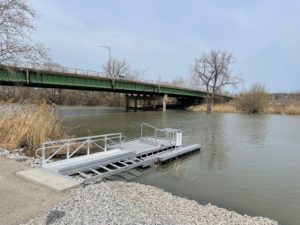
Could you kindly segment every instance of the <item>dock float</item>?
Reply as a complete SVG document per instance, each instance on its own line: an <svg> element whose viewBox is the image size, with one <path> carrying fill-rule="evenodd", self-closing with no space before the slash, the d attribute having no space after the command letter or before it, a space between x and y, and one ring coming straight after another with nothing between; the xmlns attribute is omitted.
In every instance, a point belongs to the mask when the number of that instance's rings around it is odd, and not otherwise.
<svg viewBox="0 0 300 225"><path fill-rule="evenodd" d="M189 146L177 148L171 151L166 152L161 154L157 157L157 161L160 163L166 162L183 155L190 154L197 151L200 151L201 147L201 145L199 144L194 144Z"/></svg>
<svg viewBox="0 0 300 225"><path fill-rule="evenodd" d="M202 147L198 144L186 146L182 146L182 130L169 128L160 129L142 122L141 127L141 134L139 138L128 140L120 133L107 134L101 135L54 141L44 142L41 147L36 151L36 155L43 161L40 170L47 171L48 174L52 174L68 180L72 180L77 184L85 184L106 178L119 176L126 179L132 179L141 173L135 169L151 166L157 163L162 163L193 152L199 151ZM32 180L37 182L37 178L33 176ZM31 176L26 176L27 181ZM36 172L27 174L36 174Z"/></svg>

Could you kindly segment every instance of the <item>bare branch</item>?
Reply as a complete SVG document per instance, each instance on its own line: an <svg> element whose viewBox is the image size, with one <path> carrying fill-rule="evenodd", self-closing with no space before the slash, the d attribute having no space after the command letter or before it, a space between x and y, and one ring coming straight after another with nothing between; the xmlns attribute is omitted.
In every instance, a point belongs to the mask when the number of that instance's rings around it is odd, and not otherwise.
<svg viewBox="0 0 300 225"><path fill-rule="evenodd" d="M128 62L124 59L122 60L116 59L118 58L114 58L110 61L109 59L105 65L103 65L103 68L105 72L109 77L120 78L126 78L129 76L130 70L130 66Z"/></svg>
<svg viewBox="0 0 300 225"><path fill-rule="evenodd" d="M38 64L45 61L48 61L49 59L47 52L48 50L43 45L34 43L31 39L31 34L35 31L35 27L32 21L38 16L36 11L28 4L26 0L0 0L0 64L11 65L16 65L22 62Z"/></svg>

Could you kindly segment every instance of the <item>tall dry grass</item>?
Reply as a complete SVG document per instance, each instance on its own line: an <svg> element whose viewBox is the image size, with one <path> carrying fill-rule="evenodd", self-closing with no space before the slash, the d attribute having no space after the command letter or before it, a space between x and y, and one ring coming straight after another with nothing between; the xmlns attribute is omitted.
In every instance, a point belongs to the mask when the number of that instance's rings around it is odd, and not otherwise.
<svg viewBox="0 0 300 225"><path fill-rule="evenodd" d="M231 113L238 112L234 104L227 103L223 103L221 104L216 104L212 106L212 112L216 112ZM207 110L207 104L200 104L202 105L190 106L188 109L188 110L196 112L206 112Z"/></svg>
<svg viewBox="0 0 300 225"><path fill-rule="evenodd" d="M20 104L14 105L2 105L0 109L0 147L10 150L13 150L21 148L25 149L25 154L30 156L34 155L36 149L40 147L41 143L48 140L59 139L67 136L64 133L61 120L58 116L57 112L56 107L50 106L43 103L39 105L24 105Z"/></svg>
<svg viewBox="0 0 300 225"><path fill-rule="evenodd" d="M264 106L261 112L261 113L270 114L277 114L296 115L300 115L300 104L296 104L290 103L292 104L282 105L276 105L272 104L267 106ZM224 103L222 104L215 104L212 108L212 112L229 113L242 112L242 110L239 110L234 103ZM206 112L207 106L206 104L200 104L202 105L191 106L187 109L190 111L199 112Z"/></svg>
<svg viewBox="0 0 300 225"><path fill-rule="evenodd" d="M294 104L287 106L285 109L285 114L294 115L299 115L300 113L300 105L292 105Z"/></svg>
<svg viewBox="0 0 300 225"><path fill-rule="evenodd" d="M300 105L296 104L291 104L284 106L278 105L280 106L275 105L271 105L264 107L263 112L269 114L279 114L296 115L300 115Z"/></svg>

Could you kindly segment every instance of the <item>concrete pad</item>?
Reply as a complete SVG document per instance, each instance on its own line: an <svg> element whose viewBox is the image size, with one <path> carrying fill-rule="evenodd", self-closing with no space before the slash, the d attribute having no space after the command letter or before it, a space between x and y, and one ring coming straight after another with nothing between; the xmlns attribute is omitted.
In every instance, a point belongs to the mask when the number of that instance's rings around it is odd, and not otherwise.
<svg viewBox="0 0 300 225"><path fill-rule="evenodd" d="M64 192L73 188L79 187L80 183L73 180L68 179L64 177L47 171L47 170L40 168L32 168L34 169L30 169L18 172L17 175L29 181L46 187L52 190L59 192Z"/></svg>
<svg viewBox="0 0 300 225"><path fill-rule="evenodd" d="M31 168L23 163L17 162L13 160L0 156L0 225L11 225L22 224L28 221L28 220L37 216L46 210L50 210L53 206L57 204L64 199L65 193L60 193L52 191L40 185L37 185L31 182L29 182L16 175L17 171L22 171Z"/></svg>

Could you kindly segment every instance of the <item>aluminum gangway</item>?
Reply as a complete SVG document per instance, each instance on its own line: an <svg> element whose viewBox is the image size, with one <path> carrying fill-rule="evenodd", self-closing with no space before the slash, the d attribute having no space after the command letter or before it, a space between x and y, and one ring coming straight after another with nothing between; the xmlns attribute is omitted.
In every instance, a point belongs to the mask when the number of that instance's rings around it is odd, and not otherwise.
<svg viewBox="0 0 300 225"><path fill-rule="evenodd" d="M161 159L163 153L169 153L175 150L180 150L182 143L182 131L178 129L165 128L160 129L145 123L141 123L141 134L139 138L130 140L126 140L122 133L116 133L76 138L48 142L44 142L41 147L36 151L36 155L42 160L42 168L48 171L65 177L69 179L74 179L82 183L86 183L120 174L131 170L138 167L146 167L158 162L159 155ZM171 158L171 156L166 157Z"/></svg>

